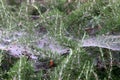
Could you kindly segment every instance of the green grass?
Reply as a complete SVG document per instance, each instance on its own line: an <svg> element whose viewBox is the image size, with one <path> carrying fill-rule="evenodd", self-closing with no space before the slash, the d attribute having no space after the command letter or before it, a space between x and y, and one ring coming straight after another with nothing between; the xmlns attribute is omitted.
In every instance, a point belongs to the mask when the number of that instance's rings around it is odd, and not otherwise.
<svg viewBox="0 0 120 80"><path fill-rule="evenodd" d="M28 46L30 41L31 42L35 40L36 38L33 33L34 28L38 28L40 27L35 25L38 25L45 26L50 36L54 37L60 44L70 48L70 54L66 56L62 56L57 54L52 53L48 51L43 51L39 49L35 48L38 53L45 52L44 57L44 58L48 58L52 59L56 63L56 67L51 68L47 70L43 70L41 69L38 73L34 73L32 62L27 60L24 56L19 59L17 59L15 63L6 63L5 55L5 51L0 51L0 79L3 80L56 80L117 80L120 78L119 74L120 70L118 66L114 65L116 66L109 65L113 63L107 63L107 59L110 60L114 59L113 58L111 54L114 53L110 51L105 49L93 48L88 49L84 48L80 48L77 41L74 41L68 37L64 36L69 32L68 36L74 36L74 38L82 39L86 33L87 37L88 35L85 31L86 25L92 22L91 26L95 27L95 25L100 25L102 26L102 30L101 30L96 34L98 35L105 34L105 33L114 31L115 32L119 32L120 27L120 2L119 0L115 0L115 3L111 0L95 0L97 2L93 2L94 0L88 0L88 2L82 3L79 2L79 0L74 1L64 7L66 0L52 0L44 5L44 10L45 8L49 11L42 11L41 5L37 4L37 3L32 6L30 5L27 6L27 3L24 2L19 5L14 4L12 5L8 5L5 1L1 0L0 1L0 27L4 30L11 31L20 30L24 30L29 33L30 36L26 37L21 40L21 43L26 43ZM96 58L96 54L98 58L99 57L102 62L105 63L106 68L104 69L99 68L95 66L94 59ZM34 14L39 14L40 19L33 20L30 18L34 12ZM7 64L8 70L3 70L1 66L3 62ZM88 53L92 53L92 56L88 54ZM21 23L21 25L18 24ZM8 61L10 60L9 58ZM107 58L106 57L107 54Z"/></svg>

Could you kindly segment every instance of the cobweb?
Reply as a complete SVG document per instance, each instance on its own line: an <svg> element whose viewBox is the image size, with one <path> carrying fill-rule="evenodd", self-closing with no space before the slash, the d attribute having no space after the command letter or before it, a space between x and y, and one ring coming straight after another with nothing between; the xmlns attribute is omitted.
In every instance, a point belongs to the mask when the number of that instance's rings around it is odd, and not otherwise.
<svg viewBox="0 0 120 80"><path fill-rule="evenodd" d="M120 51L120 36L119 35L115 36L113 35L109 35L111 36L102 36L92 37L82 40L81 48L82 47L98 47L105 48L117 51Z"/></svg>

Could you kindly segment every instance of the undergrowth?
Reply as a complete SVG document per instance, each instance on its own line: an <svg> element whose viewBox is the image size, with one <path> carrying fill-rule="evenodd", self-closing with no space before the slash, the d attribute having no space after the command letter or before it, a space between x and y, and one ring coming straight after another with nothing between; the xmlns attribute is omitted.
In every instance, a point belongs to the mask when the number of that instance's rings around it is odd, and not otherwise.
<svg viewBox="0 0 120 80"><path fill-rule="evenodd" d="M59 41L60 44L70 48L70 54L61 56L62 55L54 55L53 53L49 54L51 52L45 52L50 55L45 55L46 59L48 57L53 60L56 65L56 66L46 70L42 70L42 68L38 73L34 72L32 62L28 60L24 56L19 59L15 60L15 63L10 61L14 59L6 57L6 52L5 52L1 50L0 53L0 80L119 80L120 76L119 77L120 68L117 66L112 66L110 62L107 63L106 56L107 54L107 59L111 60L113 59L111 51L107 50L99 49L97 48L88 50L84 48L80 48L77 42L68 37L71 37L81 39L83 38L85 34L88 35L91 33L87 33L85 29L88 28L96 28L96 26L100 26L102 28L94 34L98 35L105 34L109 32L114 33L119 32L120 28L120 7L120 1L118 0L112 1L114 0L86 0L86 2L81 2L78 0L71 0L71 2L67 2L67 0L51 0L45 1L45 3L44 4L36 2L37 3L32 4L28 3L25 1L16 4L15 2L11 4L6 3L5 0L0 0L0 28L10 31L19 30L24 30L30 34L32 35L33 30L42 26L45 27L48 32L50 36L55 37L57 41ZM29 41L27 38L26 43L33 40L30 37ZM32 16L37 16L40 18L35 18ZM97 57L95 56L93 55L97 55ZM40 51L39 49L38 52Z"/></svg>

